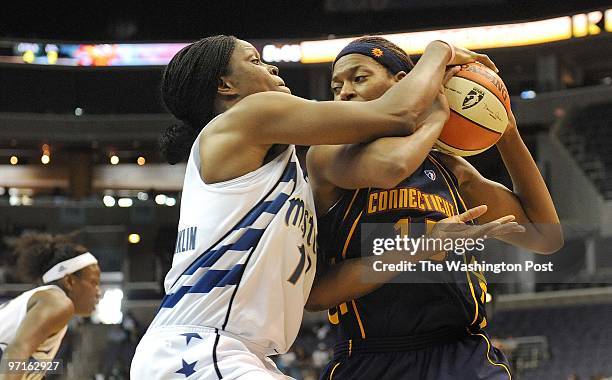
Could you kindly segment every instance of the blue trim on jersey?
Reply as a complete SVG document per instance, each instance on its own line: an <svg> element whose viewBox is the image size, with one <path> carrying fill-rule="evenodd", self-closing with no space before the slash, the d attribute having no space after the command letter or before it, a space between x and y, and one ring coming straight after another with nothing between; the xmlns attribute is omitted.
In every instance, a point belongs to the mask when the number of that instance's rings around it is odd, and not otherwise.
<svg viewBox="0 0 612 380"><path fill-rule="evenodd" d="M196 260L190 266L182 275L192 275L200 268L210 267L216 263L228 250L241 251L247 251L254 246L255 242L259 240L265 231L265 229L254 229L248 228L238 240L234 243L222 246L218 249L210 251L201 256ZM253 215L248 217L256 219L261 216L264 212L272 214L278 213L289 196L282 192L275 200L268 202L263 202L268 204L268 208L262 209L257 209L253 210ZM245 227L240 225L233 228L232 232Z"/></svg>
<svg viewBox="0 0 612 380"><path fill-rule="evenodd" d="M194 274L200 268L212 267L228 250L242 251L246 254L252 252L262 237L265 229L248 228L264 213L275 214L279 212L290 195L282 192L270 201L261 201L248 212L243 219L219 240L213 247L227 237L231 233L240 229L246 228L246 230L238 240L231 244L225 245L213 250L209 249L200 255L185 271L181 276ZM172 308L188 293L208 293L215 287L223 287L229 285L237 285L240 281L245 264L236 264L229 270L220 270L210 269L193 286L182 286L176 292L166 295L162 301L160 308ZM295 184L297 172L297 163L290 160L281 177L277 183L263 199L265 199L278 189L279 185L293 179Z"/></svg>
<svg viewBox="0 0 612 380"><path fill-rule="evenodd" d="M215 287L223 287L229 285L235 285L238 283L244 264L237 264L230 270L217 270L211 269L206 272L205 275L192 286L184 286L180 288L174 293L165 297L161 305L162 308L172 308L180 301L185 294L190 293L208 293Z"/></svg>
<svg viewBox="0 0 612 380"><path fill-rule="evenodd" d="M230 298L230 299L225 319L222 326L222 329L224 332L228 323L234 299L238 290L240 283L244 274L243 270L238 280L238 284L235 287ZM245 268L247 266L255 250L256 246L249 252L246 260L244 264ZM287 197L288 199L294 193L296 186L297 182L294 182L293 187L290 193ZM260 242L258 241L257 245Z"/></svg>
<svg viewBox="0 0 612 380"><path fill-rule="evenodd" d="M255 242L259 240L265 231L262 229L247 229L244 233L235 243L222 246L218 249L210 251L197 259L182 275L192 275L200 268L212 267L228 250L241 251L245 251L252 247Z"/></svg>
<svg viewBox="0 0 612 380"><path fill-rule="evenodd" d="M240 273L244 265L242 264L237 264L229 270L209 270L203 278L199 281L190 289L190 293L207 293L211 291L213 287L223 287L227 285L235 285L240 277Z"/></svg>
<svg viewBox="0 0 612 380"><path fill-rule="evenodd" d="M220 337L219 333L218 335L218 330L219 329L215 328L215 332L216 336L215 341L213 345L213 354L212 352L214 366L218 379L223 379L223 378L220 372L217 362L218 361L216 351L217 351L217 347Z"/></svg>
<svg viewBox="0 0 612 380"><path fill-rule="evenodd" d="M252 210L243 221L233 229L233 231L253 224L262 213L265 212L272 214L276 214L282 207L284 203L288 198L288 195L283 199L282 197L278 197L271 201L267 201L262 203Z"/></svg>
<svg viewBox="0 0 612 380"><path fill-rule="evenodd" d="M292 178L295 182L296 178L297 168L297 163L293 161L290 159L286 169L284 173L278 183L289 182Z"/></svg>

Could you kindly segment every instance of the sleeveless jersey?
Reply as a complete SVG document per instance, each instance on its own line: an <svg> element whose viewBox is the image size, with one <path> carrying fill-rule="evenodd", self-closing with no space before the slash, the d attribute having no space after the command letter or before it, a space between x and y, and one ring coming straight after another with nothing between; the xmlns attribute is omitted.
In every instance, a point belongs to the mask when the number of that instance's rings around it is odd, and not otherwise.
<svg viewBox="0 0 612 380"><path fill-rule="evenodd" d="M297 336L303 313L303 309L313 282L316 265L316 245L317 225L311 188L298 162L294 146L290 145L276 158L254 171L232 180L211 185L204 183L200 175L199 135L193 145L187 165L182 196L177 242L171 269L165 279L166 295L149 330L172 326L203 326L217 329L219 333L239 339L254 346L256 350L266 355L286 352Z"/></svg>
<svg viewBox="0 0 612 380"><path fill-rule="evenodd" d="M389 282L370 294L337 306L329 311L330 322L336 327L338 340L363 339L370 337L391 337L426 334L447 327L472 328L486 325L484 310L486 282L482 273L459 271L403 273L393 282ZM436 221L464 212L466 208L458 192L458 182L452 173L436 158L437 152L432 152L415 172L392 189L380 189L368 188L345 192L331 210L319 220L321 253L326 255L319 259L331 263L350 258L361 257L361 225L368 223L392 223L398 235L406 234L412 238L418 238L433 226ZM474 261L474 256L468 252L462 255L451 253L437 255L431 258L432 262L447 260L458 260L463 263ZM415 276L422 276L423 281L415 280Z"/></svg>
<svg viewBox="0 0 612 380"><path fill-rule="evenodd" d="M28 303L31 297L37 292L55 288L63 292L60 288L54 285L46 285L25 292L15 298L0 305L0 359L4 351L14 338L19 327L26 316ZM31 359L40 360L52 360L58 351L63 338L67 330L67 325L55 334L47 338L36 350L31 356ZM35 380L42 379L44 374L34 374L24 375L24 378Z"/></svg>

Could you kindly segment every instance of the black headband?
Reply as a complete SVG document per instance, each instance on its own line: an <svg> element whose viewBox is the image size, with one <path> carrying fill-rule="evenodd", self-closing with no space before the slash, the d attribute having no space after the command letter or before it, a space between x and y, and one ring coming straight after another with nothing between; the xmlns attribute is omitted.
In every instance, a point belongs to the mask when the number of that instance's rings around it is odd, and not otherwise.
<svg viewBox="0 0 612 380"><path fill-rule="evenodd" d="M386 67L392 74L396 74L401 71L408 73L412 68L394 52L382 46L373 43L365 42L352 42L344 48L341 51L335 58L333 65L342 57L349 54L361 54L372 58L382 65Z"/></svg>

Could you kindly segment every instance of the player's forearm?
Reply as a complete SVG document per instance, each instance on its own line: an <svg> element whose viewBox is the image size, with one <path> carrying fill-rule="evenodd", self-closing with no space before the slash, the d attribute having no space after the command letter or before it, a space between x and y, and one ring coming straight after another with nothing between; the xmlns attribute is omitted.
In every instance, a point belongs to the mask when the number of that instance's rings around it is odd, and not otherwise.
<svg viewBox="0 0 612 380"><path fill-rule="evenodd" d="M540 172L529 151L525 145L517 129L512 129L496 144L513 183L513 191L518 198L525 213L533 227L540 233L541 240L554 251L560 248L563 244L563 235L559 220L552 199Z"/></svg>
<svg viewBox="0 0 612 380"><path fill-rule="evenodd" d="M325 310L375 290L383 284L364 283L362 278L366 265L365 259L348 259L332 266L323 274L317 274L308 299L305 308L310 311L320 311Z"/></svg>
<svg viewBox="0 0 612 380"><path fill-rule="evenodd" d="M13 343L8 345L3 354L1 359L14 360L21 360L29 358L32 353L30 349L27 345L24 345L16 343Z"/></svg>
<svg viewBox="0 0 612 380"><path fill-rule="evenodd" d="M385 265L396 265L410 262L417 263L441 252L435 251L417 250L414 255L404 252L388 252L382 255L348 259L332 265L328 270L316 278L305 307L310 311L319 311L328 309L338 305L364 296L376 290L399 275L402 271L393 271L389 270L375 271L374 266L378 261L377 268L381 268Z"/></svg>
<svg viewBox="0 0 612 380"><path fill-rule="evenodd" d="M21 372L14 372L16 373L4 374L0 374L0 380L22 380L23 377L23 373Z"/></svg>
<svg viewBox="0 0 612 380"><path fill-rule="evenodd" d="M395 162L399 162L400 169L397 173L394 186L398 183L414 173L417 168L421 165L426 158L440 134L444 125L442 121L438 122L427 122L416 131L413 135L403 138L403 144L399 144L391 153Z"/></svg>
<svg viewBox="0 0 612 380"><path fill-rule="evenodd" d="M418 119L421 114L428 110L438 93L442 84L446 67L451 56L451 49L446 43L435 41L428 45L415 67L402 79L379 99L384 105L384 107L394 113L399 113L409 119L416 125Z"/></svg>
<svg viewBox="0 0 612 380"><path fill-rule="evenodd" d="M2 356L2 363L5 367L9 361L22 362L27 361L31 354L30 349L24 345L20 345L16 343L8 345ZM0 374L0 380L20 380L23 376L23 372L17 371L13 371L9 373ZM6 370L10 368L8 368L2 367L3 372L9 372Z"/></svg>
<svg viewBox="0 0 612 380"><path fill-rule="evenodd" d="M352 189L372 187L388 189L396 186L415 171L426 158L443 127L444 120L431 120L424 123L414 134L404 137L390 137L380 138L368 144L363 144L348 146L341 150L324 164L320 165L320 172L327 182L344 189Z"/></svg>

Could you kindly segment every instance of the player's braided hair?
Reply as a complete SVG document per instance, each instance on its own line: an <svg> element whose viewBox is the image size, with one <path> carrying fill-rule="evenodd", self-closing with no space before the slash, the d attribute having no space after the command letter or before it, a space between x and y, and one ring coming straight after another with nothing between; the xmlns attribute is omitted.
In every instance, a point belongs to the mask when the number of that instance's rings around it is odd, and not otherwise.
<svg viewBox="0 0 612 380"><path fill-rule="evenodd" d="M78 244L73 241L73 235L53 235L45 233L36 233L28 232L8 243L14 247L14 252L17 258L17 271L20 278L27 281L37 282L41 281L43 274L58 263L73 258L88 251L86 248ZM79 271L74 273L78 275Z"/></svg>
<svg viewBox="0 0 612 380"><path fill-rule="evenodd" d="M401 48L392 42L382 37L376 36L364 36L358 38L354 40L349 44L362 42L363 43L370 43L379 45L393 52L412 69L415 66L409 55Z"/></svg>
<svg viewBox="0 0 612 380"><path fill-rule="evenodd" d="M236 43L236 38L232 36L218 35L202 39L183 48L174 56L166 68L163 75L161 89L162 98L167 108L179 121L166 129L160 139L161 151L171 165L185 159L188 154L195 139L204 126L214 117L214 106L219 80L221 76L229 74L229 62Z"/></svg>

